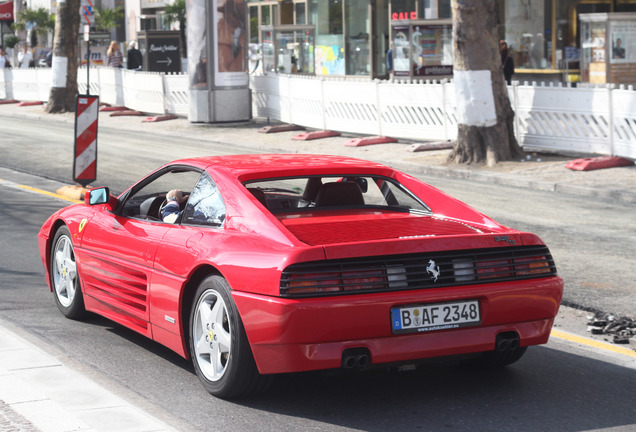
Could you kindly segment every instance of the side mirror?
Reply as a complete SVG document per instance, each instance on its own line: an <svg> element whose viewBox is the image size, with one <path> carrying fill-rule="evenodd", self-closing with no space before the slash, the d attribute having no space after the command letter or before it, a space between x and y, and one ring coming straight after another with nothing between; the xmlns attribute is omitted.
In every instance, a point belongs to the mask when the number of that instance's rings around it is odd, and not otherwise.
<svg viewBox="0 0 636 432"><path fill-rule="evenodd" d="M110 193L108 187L98 187L100 188L95 188L88 191L85 195L84 200L85 204L90 205L94 205L105 204L109 202L110 198Z"/></svg>

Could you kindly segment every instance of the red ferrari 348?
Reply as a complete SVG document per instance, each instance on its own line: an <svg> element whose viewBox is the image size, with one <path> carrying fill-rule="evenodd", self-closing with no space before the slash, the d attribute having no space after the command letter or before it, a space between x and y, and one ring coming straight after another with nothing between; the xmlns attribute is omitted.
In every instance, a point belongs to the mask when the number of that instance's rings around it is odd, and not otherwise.
<svg viewBox="0 0 636 432"><path fill-rule="evenodd" d="M476 353L480 360L498 366L518 361L528 346L546 343L562 297L563 284L548 248L536 235L507 228L444 193L408 175L380 164L344 157L313 155L243 155L184 159L164 165L115 198L106 187L88 191L84 203L59 210L44 223L39 234L39 248L46 271L47 281L62 314L76 320L90 310L163 344L193 362L198 377L209 392L220 397L236 397L264 387L273 374L339 368L358 369L414 363L429 357ZM186 197L170 223L163 220L167 192L177 189Z"/></svg>

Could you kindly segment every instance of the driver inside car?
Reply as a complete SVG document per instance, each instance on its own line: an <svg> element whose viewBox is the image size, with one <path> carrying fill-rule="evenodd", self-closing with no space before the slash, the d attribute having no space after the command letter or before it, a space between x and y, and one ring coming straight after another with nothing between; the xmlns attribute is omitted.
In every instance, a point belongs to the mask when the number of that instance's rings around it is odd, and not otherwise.
<svg viewBox="0 0 636 432"><path fill-rule="evenodd" d="M169 191L166 195L166 203L161 210L161 216L163 221L169 223L175 223L179 217L181 213L181 205L187 200L187 196L184 196L181 190L174 189Z"/></svg>

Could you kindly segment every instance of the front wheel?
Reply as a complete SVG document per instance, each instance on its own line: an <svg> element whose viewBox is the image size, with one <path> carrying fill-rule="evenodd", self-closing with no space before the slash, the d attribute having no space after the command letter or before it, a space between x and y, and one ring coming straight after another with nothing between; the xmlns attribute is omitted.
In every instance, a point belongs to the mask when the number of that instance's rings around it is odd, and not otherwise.
<svg viewBox="0 0 636 432"><path fill-rule="evenodd" d="M54 237L51 249L51 257L50 274L54 297L59 310L68 318L73 319L78 319L83 317L86 313L77 268L73 246L69 229L65 226L61 226L57 231Z"/></svg>
<svg viewBox="0 0 636 432"><path fill-rule="evenodd" d="M196 291L189 319L189 342L190 352L197 375L208 392L218 397L227 398L246 396L261 387L264 379L258 372L237 308L231 296L229 284L222 277L214 275L208 277L202 281Z"/></svg>

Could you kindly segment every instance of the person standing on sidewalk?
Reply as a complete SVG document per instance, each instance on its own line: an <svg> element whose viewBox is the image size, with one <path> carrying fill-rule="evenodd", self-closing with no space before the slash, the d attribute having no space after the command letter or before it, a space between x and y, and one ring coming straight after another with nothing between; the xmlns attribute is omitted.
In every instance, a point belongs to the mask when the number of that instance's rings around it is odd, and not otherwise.
<svg viewBox="0 0 636 432"><path fill-rule="evenodd" d="M507 42L504 40L500 40L500 50L502 66L504 77L508 85L510 85L512 76L514 73L514 62L509 50Z"/></svg>
<svg viewBox="0 0 636 432"><path fill-rule="evenodd" d="M26 44L24 44L22 48L22 49L18 55L18 60L20 68L26 68L33 67L35 66L33 62L33 55Z"/></svg>
<svg viewBox="0 0 636 432"><path fill-rule="evenodd" d="M0 48L0 69L9 68L11 68L11 64L5 50L2 48Z"/></svg>
<svg viewBox="0 0 636 432"><path fill-rule="evenodd" d="M129 48L127 52L127 69L132 70L142 70L143 60L142 55L139 49L136 48L136 42L132 40L129 43Z"/></svg>
<svg viewBox="0 0 636 432"><path fill-rule="evenodd" d="M121 68L123 65L123 57L119 44L115 41L111 41L111 42L107 51L107 66L118 68Z"/></svg>

